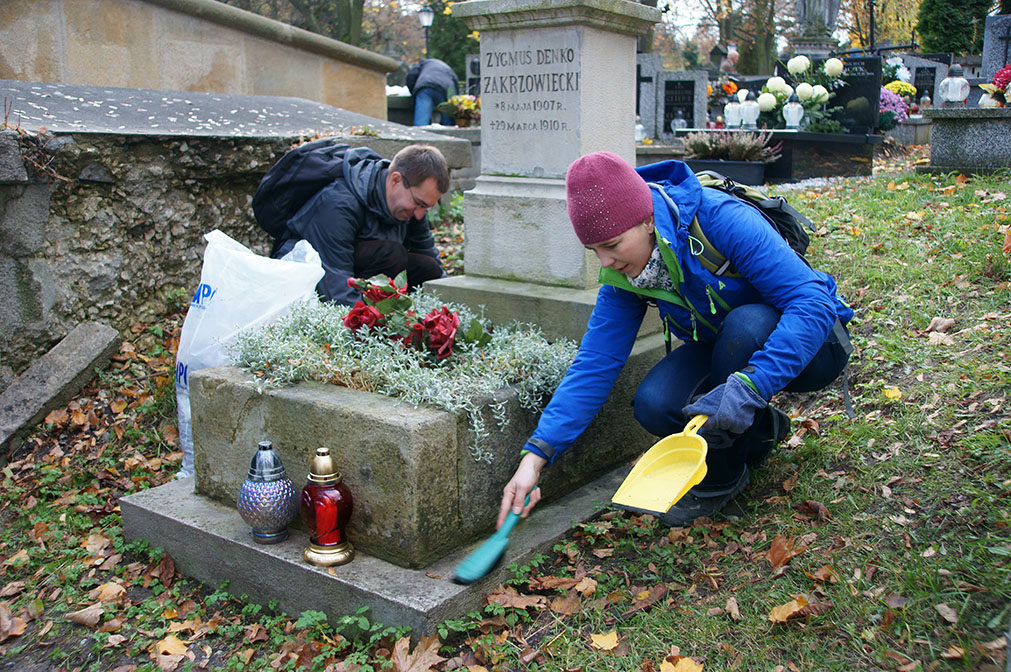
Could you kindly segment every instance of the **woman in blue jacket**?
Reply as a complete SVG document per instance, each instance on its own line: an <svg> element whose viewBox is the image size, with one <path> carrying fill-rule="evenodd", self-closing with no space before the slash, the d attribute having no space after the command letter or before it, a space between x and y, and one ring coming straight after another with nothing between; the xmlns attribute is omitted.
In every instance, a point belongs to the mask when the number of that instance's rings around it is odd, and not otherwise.
<svg viewBox="0 0 1011 672"><path fill-rule="evenodd" d="M578 438L603 405L630 353L648 304L655 302L666 330L684 341L648 372L633 397L634 418L658 438L680 431L693 415L704 414L710 417L700 431L708 444L707 477L660 518L665 525L681 526L700 516L714 514L747 485L750 472L787 433L790 418L767 403L777 391L814 391L831 383L846 366L850 349L845 325L854 313L838 295L833 277L811 268L754 208L721 191L702 187L686 163L668 161L635 169L615 154L600 152L581 157L570 166L566 179L568 213L578 239L600 259L602 285L577 355L526 445L518 468L504 490L498 525L511 510L526 516L540 498L539 473ZM705 240L730 262L736 273L717 275L706 269L700 258ZM690 224L696 219L703 236L691 235Z"/></svg>

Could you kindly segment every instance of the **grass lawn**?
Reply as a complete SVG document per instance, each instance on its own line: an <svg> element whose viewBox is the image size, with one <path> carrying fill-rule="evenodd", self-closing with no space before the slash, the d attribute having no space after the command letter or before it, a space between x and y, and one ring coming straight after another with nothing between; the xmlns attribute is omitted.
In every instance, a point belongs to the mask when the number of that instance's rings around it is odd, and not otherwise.
<svg viewBox="0 0 1011 672"><path fill-rule="evenodd" d="M750 487L716 520L670 531L649 517L606 511L529 566L513 568L511 580L488 595L485 610L442 625L438 637L411 645L406 632L370 621L365 612L328 624L318 611L291 616L229 597L220 587L200 585L176 574L170 557L146 546L124 544L116 498L167 481L178 469L172 368L184 304L172 305L158 323L133 325L114 364L67 406L50 414L0 473L0 670L399 670L640 670L647 672L702 670L1005 670L1011 603L1011 317L1011 173L988 177L918 175L903 159L886 165L875 177L788 192L789 201L820 225L808 255L816 267L832 273L857 313L850 327L855 349L848 374L856 418L846 417L840 382L819 393L774 398L793 417L792 435L754 475ZM436 232L451 268L461 268L459 213L447 212Z"/></svg>

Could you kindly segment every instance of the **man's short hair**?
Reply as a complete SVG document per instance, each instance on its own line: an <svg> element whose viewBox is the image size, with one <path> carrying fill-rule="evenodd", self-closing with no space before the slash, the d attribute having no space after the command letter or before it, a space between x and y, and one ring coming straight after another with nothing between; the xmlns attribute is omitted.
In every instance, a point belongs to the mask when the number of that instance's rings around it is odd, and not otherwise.
<svg viewBox="0 0 1011 672"><path fill-rule="evenodd" d="M406 180L410 186L417 186L429 178L434 178L439 191L444 194L449 190L449 184L450 180L448 167L442 154L436 147L427 145L410 145L400 150L393 158L389 170L399 172Z"/></svg>

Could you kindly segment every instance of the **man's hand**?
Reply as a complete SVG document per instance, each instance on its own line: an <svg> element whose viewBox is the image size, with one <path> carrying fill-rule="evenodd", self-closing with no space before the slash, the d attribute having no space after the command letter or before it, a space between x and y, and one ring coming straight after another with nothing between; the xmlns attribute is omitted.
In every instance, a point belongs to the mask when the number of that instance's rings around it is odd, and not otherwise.
<svg viewBox="0 0 1011 672"><path fill-rule="evenodd" d="M541 470L547 461L535 453L529 453L522 458L515 473L503 490L503 496L496 528L501 527L510 511L521 515L525 519L533 507L541 499L541 491L536 486L538 482ZM530 498L529 503L524 507L524 500L529 492Z"/></svg>

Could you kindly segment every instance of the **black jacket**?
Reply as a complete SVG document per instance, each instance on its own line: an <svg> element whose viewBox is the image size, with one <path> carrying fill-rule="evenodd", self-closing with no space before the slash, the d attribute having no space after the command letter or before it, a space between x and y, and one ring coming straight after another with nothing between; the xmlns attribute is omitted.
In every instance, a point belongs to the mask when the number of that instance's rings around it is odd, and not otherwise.
<svg viewBox="0 0 1011 672"><path fill-rule="evenodd" d="M435 89L447 95L455 95L458 90L458 79L454 71L444 62L438 59L423 59L409 70L406 79L406 83L412 95L415 95L418 90L425 88Z"/></svg>
<svg viewBox="0 0 1011 672"><path fill-rule="evenodd" d="M349 149L344 157L342 175L308 201L287 223L287 238L274 256L283 256L300 239L306 239L320 255L325 273L316 290L322 298L351 306L360 298L360 292L347 286L347 280L354 275L354 248L356 242L370 240L392 240L403 244L409 252L425 254L439 260L439 255L426 218L397 221L391 214L386 203L385 182L390 162L366 147Z"/></svg>

